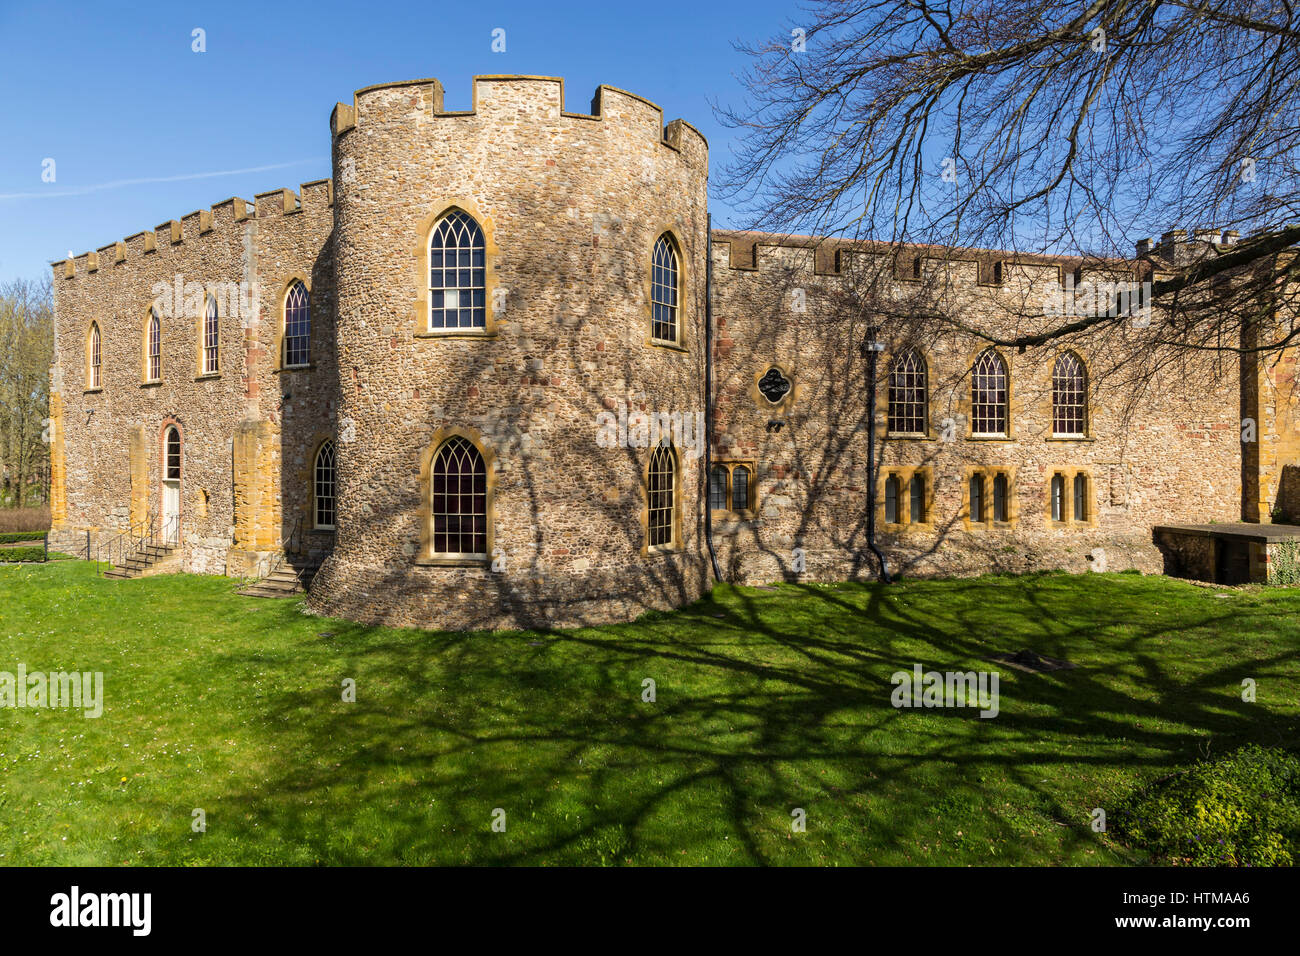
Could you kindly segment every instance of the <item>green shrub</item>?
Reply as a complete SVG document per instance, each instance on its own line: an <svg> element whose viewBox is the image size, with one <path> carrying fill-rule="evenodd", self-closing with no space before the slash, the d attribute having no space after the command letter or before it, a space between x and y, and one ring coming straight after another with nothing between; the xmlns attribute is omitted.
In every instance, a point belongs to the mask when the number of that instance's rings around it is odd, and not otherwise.
<svg viewBox="0 0 1300 956"><path fill-rule="evenodd" d="M13 562L41 562L45 560L45 547L28 547L26 548L0 548L0 563Z"/></svg>
<svg viewBox="0 0 1300 956"><path fill-rule="evenodd" d="M14 532L0 533L0 545L21 542L40 541L45 537L46 532L41 531L33 532Z"/></svg>
<svg viewBox="0 0 1300 956"><path fill-rule="evenodd" d="M1293 865L1300 854L1300 757L1287 751L1250 745L1225 757L1201 763L1128 796L1112 817L1114 833L1125 843L1145 849L1166 863L1202 866L1227 865L1252 866Z"/></svg>

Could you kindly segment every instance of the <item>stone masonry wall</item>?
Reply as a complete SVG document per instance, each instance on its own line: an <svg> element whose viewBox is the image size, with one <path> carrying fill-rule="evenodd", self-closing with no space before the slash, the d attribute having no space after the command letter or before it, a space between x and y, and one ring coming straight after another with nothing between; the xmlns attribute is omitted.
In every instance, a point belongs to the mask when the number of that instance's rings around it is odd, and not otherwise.
<svg viewBox="0 0 1300 956"><path fill-rule="evenodd" d="M375 622L469 629L621 619L693 600L706 585L700 538L701 459L679 448L682 519L676 548L646 554L644 474L651 449L598 445L600 413L623 409L694 415L702 412L707 146L698 132L678 120L665 128L660 108L632 94L602 86L588 116L566 106L561 80L533 77L478 77L471 112L446 112L436 80L371 87L334 111L341 413L353 431L340 448L339 544L312 586L310 609ZM471 437L490 460L494 564L433 560L422 542L428 493L420 474L440 440L455 429ZM471 214L486 232L489 322L486 334L428 334L426 245L436 221L453 207ZM650 268L654 242L667 231L678 246L681 265L680 348L650 344Z"/></svg>
<svg viewBox="0 0 1300 956"><path fill-rule="evenodd" d="M758 471L757 504L751 515L715 514L723 574L749 584L778 578L831 579L875 572L865 544L867 412L866 366L861 349L869 323L878 322L886 348L878 363L875 424L878 440L878 538L896 573L959 574L1044 568L1160 571L1163 563L1150 529L1160 523L1239 520L1241 495L1240 397L1238 376L1208 359L1155 374L1137 401L1130 383L1105 376L1124 349L1142 355L1144 330L1135 328L1102 344L1084 339L1068 344L1089 369L1089 419L1085 438L1053 438L1051 420L1052 370L1063 346L1046 346L1017 353L1000 350L1010 377L1010 435L1005 439L973 438L970 425L971 364L987 343L964 333L912 336L908 325L877 316L845 317L829 305L848 280L808 250L770 236L756 245L753 234L716 233L714 248L718 373L718 460L754 462ZM970 261L923 262L925 281L939 268L946 273L946 307L972 327L1002 336L1025 330L1015 322L1043 302L1062 275L1055 264L1005 266L1002 283L991 282L991 263L979 263ZM915 344L927 362L930 389L928 434L918 438L890 436L886 429L889 367L896 353ZM973 469L1002 470L1011 479L1009 522L970 523L968 481ZM794 381L793 393L775 407L758 393L754 380L773 365ZM928 498L922 523L908 521L907 478L923 474ZM901 476L900 523L885 524L883 483L890 473ZM1066 522L1054 523L1049 508L1049 481L1059 472L1066 481ZM1088 479L1087 519L1072 521L1072 478L1081 471ZM802 548L806 572L795 575L794 548ZM792 309L795 294L805 296L806 312ZM895 288L909 284L910 276L893 278ZM779 432L767 427L774 418L785 421Z"/></svg>
<svg viewBox="0 0 1300 956"><path fill-rule="evenodd" d="M84 554L88 532L92 549L122 532L160 519L164 429L178 427L183 441L181 508L182 568L203 573L247 573L281 544L282 423L291 465L302 453L299 446L319 432L331 431L336 380L333 346L332 263L327 252L333 223L329 182L305 184L300 197L285 189L257 197L255 205L235 198L55 266L56 360L52 371L56 470L53 541L57 547ZM314 279L312 348L319 361L315 371L293 373L292 398L283 402L277 358L283 285L292 274ZM208 375L201 364L202 316L209 293L217 298L219 317L218 371ZM150 308L156 303L161 311L160 375L157 381L145 381L145 337ZM254 464L236 456L236 437L250 428L263 435L264 452ZM92 321L102 335L100 387L91 388L87 342ZM247 492L260 486L255 505Z"/></svg>

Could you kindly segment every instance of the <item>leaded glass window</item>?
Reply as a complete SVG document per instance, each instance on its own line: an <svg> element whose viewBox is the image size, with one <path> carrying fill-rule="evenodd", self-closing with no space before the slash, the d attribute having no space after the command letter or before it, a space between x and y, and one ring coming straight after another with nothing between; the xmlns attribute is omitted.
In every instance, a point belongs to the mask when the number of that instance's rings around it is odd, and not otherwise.
<svg viewBox="0 0 1300 956"><path fill-rule="evenodd" d="M441 445L435 454L430 467L432 538L431 551L436 555L466 557L487 557L487 472L484 457L472 442L462 436L453 436Z"/></svg>
<svg viewBox="0 0 1300 956"><path fill-rule="evenodd" d="M284 325L284 363L287 368L310 365L310 345L311 323L309 292L302 280L295 280L291 285L286 295Z"/></svg>
<svg viewBox="0 0 1300 956"><path fill-rule="evenodd" d="M973 435L1005 436L1007 432L1007 410L1008 396L1006 364L994 349L989 349L981 353L973 368L972 381L972 405L971 414Z"/></svg>
<svg viewBox="0 0 1300 956"><path fill-rule="evenodd" d="M664 235L659 237L654 246L651 295L652 309L652 339L676 343L678 339L678 325L677 316L678 308L679 274L677 255L668 237Z"/></svg>
<svg viewBox="0 0 1300 956"><path fill-rule="evenodd" d="M924 434L927 427L927 383L926 366L920 355L914 348L896 358L891 368L888 389L888 432L902 434Z"/></svg>
<svg viewBox="0 0 1300 956"><path fill-rule="evenodd" d="M429 249L429 273L430 331L486 328L486 255L484 234L476 220L461 210L453 210L436 224L431 235Z"/></svg>

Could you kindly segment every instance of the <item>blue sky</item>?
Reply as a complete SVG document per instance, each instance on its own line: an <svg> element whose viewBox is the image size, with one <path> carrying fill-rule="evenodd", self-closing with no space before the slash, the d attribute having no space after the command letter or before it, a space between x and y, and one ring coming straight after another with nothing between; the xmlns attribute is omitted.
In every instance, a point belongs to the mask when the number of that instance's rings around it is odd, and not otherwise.
<svg viewBox="0 0 1300 956"><path fill-rule="evenodd" d="M5 105L0 151L0 281L45 274L51 261L97 248L231 196L243 196L330 176L329 112L358 88L379 82L426 77L442 80L450 110L470 107L470 77L484 73L563 75L572 109L586 111L595 86L604 83L637 92L664 107L666 119L684 117L708 137L714 173L729 154L730 132L716 124L710 102L736 102L742 93L734 75L747 65L732 42L765 40L799 16L795 0L758 0L724 5L674 0L622 4L605 2L413 3L262 2L73 4L0 1L0 85ZM714 198L714 225L744 225ZM506 52L491 52L493 29L506 30ZM192 30L205 30L207 52L192 52ZM53 159L53 183L42 180Z"/></svg>

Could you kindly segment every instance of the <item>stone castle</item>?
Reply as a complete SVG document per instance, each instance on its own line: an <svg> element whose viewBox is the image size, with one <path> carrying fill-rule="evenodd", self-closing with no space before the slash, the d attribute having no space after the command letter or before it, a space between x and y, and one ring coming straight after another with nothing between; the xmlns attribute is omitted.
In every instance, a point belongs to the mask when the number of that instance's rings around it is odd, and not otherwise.
<svg viewBox="0 0 1300 956"><path fill-rule="evenodd" d="M287 560L313 570L307 608L364 622L455 629L608 622L685 604L709 589L714 557L722 579L739 583L874 577L867 517L893 572L921 574L1041 569L1173 571L1266 580L1297 441L1292 355L1156 369L1143 399L1105 372L1120 351L1144 348L1140 327L1114 339L1008 350L952 328L927 339L894 328L853 303L855 264L888 263L887 301L939 282L951 306L982 330L1005 334L1080 269L1083 260L839 244L709 228L707 143L699 132L635 94L601 86L587 113L568 110L562 79L488 75L474 78L472 110L447 111L435 79L368 86L332 112L333 178L221 203L54 265L57 338L51 402L54 545L96 559L121 540L151 543L164 568L256 578ZM1165 274L1189 253L1212 254L1233 237L1171 233L1111 270L1122 276ZM1205 531L1213 523L1246 529L1233 540ZM1258 441L1242 442L1244 417L1258 428ZM866 371L877 358L876 407Z"/></svg>

